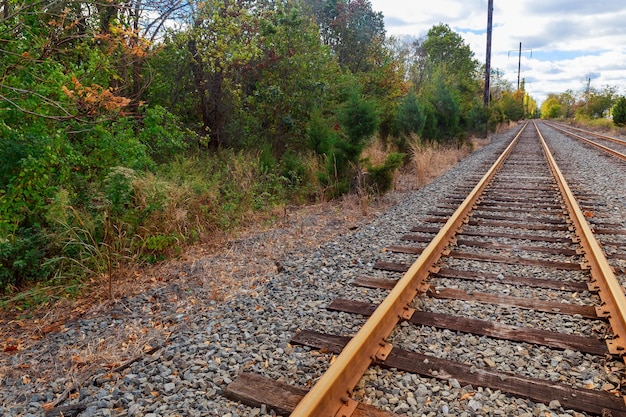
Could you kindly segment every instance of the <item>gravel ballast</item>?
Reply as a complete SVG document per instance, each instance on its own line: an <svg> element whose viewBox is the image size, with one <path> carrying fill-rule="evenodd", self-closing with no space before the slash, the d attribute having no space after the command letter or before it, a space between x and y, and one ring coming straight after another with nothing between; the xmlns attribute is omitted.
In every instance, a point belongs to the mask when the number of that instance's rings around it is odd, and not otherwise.
<svg viewBox="0 0 626 417"><path fill-rule="evenodd" d="M232 417L273 415L267 407L252 408L227 400L220 393L241 371L254 372L287 383L307 387L326 371L332 355L288 344L298 330L309 330L354 336L366 319L360 316L327 311L325 307L337 297L380 303L388 292L357 287L350 284L359 274L391 278L392 274L371 269L377 260L389 260L390 254L382 249L398 243L441 199L466 182L466 178L482 174L515 135L516 129L494 136L490 144L470 155L435 181L416 191L409 192L399 203L369 223L352 230L342 230L335 239L312 250L289 249L277 262L281 267L260 282L243 283L237 294L224 300L215 300L206 282L211 280L211 261L197 261L184 267L186 278L151 288L137 296L120 300L108 310L65 323L62 331L48 333L27 349L0 356L0 416L42 416L44 404L56 400L73 382L78 389L62 405L82 404L85 408L79 416L219 416ZM454 379L445 381L371 367L355 391L356 397L383 409L408 416L471 415L580 416L585 414L563 409L559 403L539 404L480 387L462 386ZM503 342L424 327L412 330L406 323L398 331L415 335L414 344L406 344L403 348L529 376L558 381L564 373L569 375L565 383L600 389L605 382L600 375L601 366L624 367L619 362L594 363L595 357L566 350L554 355L554 350L530 345L519 347ZM596 216L626 228L626 169L556 132L546 138L565 174L581 188L600 196L607 210ZM63 365L73 353L66 346L88 345L97 351L99 340L105 340L114 329L139 329L162 327L161 337L146 340L146 345L157 350L151 354L137 354L137 360L123 370L93 369L80 381L72 373L54 380L38 379L38 367L43 363ZM515 312L503 321L516 325L527 318L548 329L568 327L568 332L586 335L597 335L595 324L579 325L560 323L536 313ZM446 307L438 300L423 301L424 310L466 309L465 305ZM502 314L481 306L469 314L488 319ZM490 347L479 356L469 354L479 338ZM260 240L282 239L280 229L267 231ZM455 288L475 290L473 282L454 281ZM512 286L510 295L521 295L525 292ZM625 267L624 261L615 261L617 267ZM442 351L452 340L452 348ZM395 254L393 260L406 259Z"/></svg>

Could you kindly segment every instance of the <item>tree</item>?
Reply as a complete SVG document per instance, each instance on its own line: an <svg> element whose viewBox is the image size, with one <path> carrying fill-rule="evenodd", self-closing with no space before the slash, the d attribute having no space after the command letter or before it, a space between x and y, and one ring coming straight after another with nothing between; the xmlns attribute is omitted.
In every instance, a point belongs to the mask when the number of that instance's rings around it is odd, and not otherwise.
<svg viewBox="0 0 626 417"><path fill-rule="evenodd" d="M423 107L418 100L417 96L412 91L408 95L403 98L398 109L396 122L399 133L406 136L413 134L421 136L426 121Z"/></svg>
<svg viewBox="0 0 626 417"><path fill-rule="evenodd" d="M578 107L577 111L577 115L589 118L598 118L606 116L608 112L615 103L617 96L617 87L608 85L599 90L591 88L587 95L585 104Z"/></svg>
<svg viewBox="0 0 626 417"><path fill-rule="evenodd" d="M555 94L549 94L546 100L542 103L541 108L541 117L545 119L551 119L560 117L562 109L562 106L557 95Z"/></svg>
<svg viewBox="0 0 626 417"><path fill-rule="evenodd" d="M573 90L569 89L564 92L560 94L559 100L562 106L562 112L564 117L569 119L574 117L576 112L576 96Z"/></svg>
<svg viewBox="0 0 626 417"><path fill-rule="evenodd" d="M479 66L478 61L474 59L474 54L460 35L451 30L449 26L444 24L432 26L424 40L414 42L414 49L417 56L416 63L412 71L414 83L419 90L427 83L435 77L444 75L447 81L467 90L467 83L476 83Z"/></svg>
<svg viewBox="0 0 626 417"><path fill-rule="evenodd" d="M454 88L444 82L444 78L437 78L434 82L431 89L427 93L427 97L434 111L436 127L435 134L431 136L426 135L426 138L437 140L448 140L454 138L459 133L461 116L461 106L458 94Z"/></svg>
<svg viewBox="0 0 626 417"><path fill-rule="evenodd" d="M186 35L187 47L191 60L191 66L199 107L198 112L202 117L203 128L202 133L210 138L209 143L212 147L218 147L229 140L226 130L229 114L239 105L238 100L242 97L240 78L243 73L251 69L250 63L260 56L261 51L259 44L259 13L263 12L263 8L249 8L245 0L211 0L199 4L192 27Z"/></svg>
<svg viewBox="0 0 626 417"><path fill-rule="evenodd" d="M245 95L241 108L236 111L229 130L235 137L246 138L239 143L254 147L259 143L268 143L277 156L288 150L302 151L307 148L306 133L306 126L314 109L326 106L337 93L337 85L341 79L341 71L329 48L320 42L318 29L311 17L304 15L295 5L288 3L283 4L277 3L272 10L267 12L261 31L260 54L257 59L251 62L252 70L246 73L242 80Z"/></svg>
<svg viewBox="0 0 626 417"><path fill-rule="evenodd" d="M371 69L371 62L370 57L380 52L385 39L385 31L382 13L373 11L370 0L308 0L318 23L323 42L331 48L335 53L341 66L348 69L353 73L366 72Z"/></svg>
<svg viewBox="0 0 626 417"><path fill-rule="evenodd" d="M312 144L315 149L324 153L327 161L326 172L321 175L321 182L325 185L330 187L332 194L339 195L349 192L355 169L359 167L362 152L372 135L376 132L379 122L379 117L375 102L367 98L361 93L359 85L354 81L346 87L345 98L337 114L338 122L332 132L319 125L320 119L316 117L313 124L309 128L309 133Z"/></svg>
<svg viewBox="0 0 626 417"><path fill-rule="evenodd" d="M465 44L461 36L451 30L448 25L441 24L431 27L425 39L413 42L413 53L412 66L409 72L410 78L417 93L427 99L431 105L426 111L427 115L424 136L438 140L451 138L458 134L462 128L475 128L477 121L485 118L480 111L474 110L474 107L483 105L475 98L482 95L481 83L478 71L479 65L475 59L469 46Z"/></svg>
<svg viewBox="0 0 626 417"><path fill-rule="evenodd" d="M613 121L616 126L622 127L626 126L626 97L622 96L617 101L612 111L613 115Z"/></svg>

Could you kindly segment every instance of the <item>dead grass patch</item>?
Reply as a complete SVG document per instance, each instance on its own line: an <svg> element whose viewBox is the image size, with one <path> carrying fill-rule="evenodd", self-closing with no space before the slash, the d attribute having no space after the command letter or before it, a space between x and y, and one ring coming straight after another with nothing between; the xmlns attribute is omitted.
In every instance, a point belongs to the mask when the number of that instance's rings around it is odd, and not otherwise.
<svg viewBox="0 0 626 417"><path fill-rule="evenodd" d="M154 349L172 333L167 324L155 319L147 322L130 321L111 329L95 339L78 336L74 338L75 342L66 344L47 336L51 333L68 331L63 322L57 322L43 326L30 334L30 340L27 340L27 329L22 329L22 333L5 338L5 343L16 344L18 351L10 354L6 350L0 358L0 386L20 381L24 385L34 385L31 391L46 391L45 386L52 384L52 388L60 396L78 396L77 389L83 385L98 372L115 368L142 355L149 350ZM6 398L10 402L19 400L15 398ZM20 363L16 368L15 362Z"/></svg>
<svg viewBox="0 0 626 417"><path fill-rule="evenodd" d="M434 143L425 143L418 140L415 140L410 142L411 158L411 166L414 176L415 186L418 188L422 187L432 181L457 163L469 154L472 150L470 146L464 145L460 147L456 146L445 146Z"/></svg>

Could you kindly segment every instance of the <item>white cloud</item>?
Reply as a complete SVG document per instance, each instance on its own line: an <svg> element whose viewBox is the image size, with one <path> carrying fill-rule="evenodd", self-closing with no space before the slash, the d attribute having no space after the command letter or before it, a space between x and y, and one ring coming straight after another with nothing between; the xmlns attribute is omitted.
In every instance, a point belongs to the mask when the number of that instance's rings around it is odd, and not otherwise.
<svg viewBox="0 0 626 417"><path fill-rule="evenodd" d="M586 87L585 74L596 73L600 76L592 80L592 85L599 88L606 85L617 86L621 94L626 94L626 24L626 7L623 0L612 0L599 3L586 0L528 0L522 1L494 0L492 47L492 67L503 70L505 78L515 85L517 81L518 53L519 43L522 42L521 77L526 79L527 90L539 103L550 93L558 93L568 90L580 91ZM474 52L477 59L484 63L486 46L487 0L439 0L435 2L396 0L371 0L373 9L384 14L388 35L410 35L422 38L433 25L445 23L462 36Z"/></svg>

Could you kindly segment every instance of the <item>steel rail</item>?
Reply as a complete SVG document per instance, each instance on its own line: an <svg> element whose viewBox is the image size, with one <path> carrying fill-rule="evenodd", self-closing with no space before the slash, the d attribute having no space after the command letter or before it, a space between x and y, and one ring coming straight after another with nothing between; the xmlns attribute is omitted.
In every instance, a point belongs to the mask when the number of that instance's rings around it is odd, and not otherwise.
<svg viewBox="0 0 626 417"><path fill-rule="evenodd" d="M533 122L537 131L545 153L562 194L577 236L584 251L584 255L589 265L593 285L597 286L603 304L598 309L598 315L607 317L611 325L614 336L613 340L607 340L607 344L611 353L625 358L626 350L626 296L605 256L573 194L549 149L536 123Z"/></svg>
<svg viewBox="0 0 626 417"><path fill-rule="evenodd" d="M358 403L351 398L352 391L364 373L374 360L384 360L393 348L386 340L402 317L408 317L411 310L409 304L420 291L427 276L466 219L481 195L509 155L526 127L526 123L493 165L440 230L383 301L316 383L292 411L291 417L315 416L320 417L346 417L351 415Z"/></svg>
<svg viewBox="0 0 626 417"><path fill-rule="evenodd" d="M626 161L626 154L624 154L615 150L600 144L592 140L583 137L560 127L552 123L545 123L554 129L562 132L568 135L583 141L602 150L615 156L621 159ZM623 145L626 145L626 142L622 141L617 142ZM600 137L602 135L593 134ZM607 137L604 138L607 139Z"/></svg>

